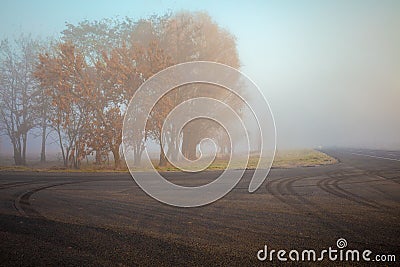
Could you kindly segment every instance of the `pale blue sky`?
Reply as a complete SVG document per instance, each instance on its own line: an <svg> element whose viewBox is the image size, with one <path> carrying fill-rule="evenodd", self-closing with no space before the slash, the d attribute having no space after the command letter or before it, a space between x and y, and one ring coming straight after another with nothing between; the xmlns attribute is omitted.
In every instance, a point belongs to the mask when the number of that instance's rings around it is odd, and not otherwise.
<svg viewBox="0 0 400 267"><path fill-rule="evenodd" d="M200 10L207 11L213 19L237 37L239 54L243 65L242 70L258 84L268 99L275 115L278 134L278 147L330 145L384 147L400 147L400 80L400 1L133 1L65 1L61 4L56 1L14 1L1 1L0 18L0 38L11 37L20 33L31 33L42 37L57 36L64 28L65 22L76 23L85 19L93 20L118 16L138 18L170 11L191 10Z"/></svg>

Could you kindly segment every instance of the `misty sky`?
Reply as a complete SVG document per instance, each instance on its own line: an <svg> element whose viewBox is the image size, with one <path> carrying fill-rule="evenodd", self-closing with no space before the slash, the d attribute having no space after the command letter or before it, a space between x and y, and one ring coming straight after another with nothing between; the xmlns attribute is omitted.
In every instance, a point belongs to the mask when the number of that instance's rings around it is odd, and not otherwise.
<svg viewBox="0 0 400 267"><path fill-rule="evenodd" d="M66 1L62 4L52 1L2 1L0 11L0 38L14 37L21 33L30 33L34 36L46 37L50 36L57 37L64 28L65 22L76 24L85 19L92 20L118 16L125 17L140 18L155 14L185 10L193 11L198 10L207 11L213 19L236 36L243 71L257 83L269 101L276 120L278 148L329 146L344 146L400 149L400 1L241 1L147 1ZM2 137L2 151L6 149L8 140ZM38 147L33 143L39 143L39 139L28 145Z"/></svg>

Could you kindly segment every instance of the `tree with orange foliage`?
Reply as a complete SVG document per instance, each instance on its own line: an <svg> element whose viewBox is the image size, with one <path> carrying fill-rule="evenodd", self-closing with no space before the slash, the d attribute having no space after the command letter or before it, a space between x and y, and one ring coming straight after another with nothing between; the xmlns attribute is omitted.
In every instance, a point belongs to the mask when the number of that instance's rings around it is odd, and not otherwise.
<svg viewBox="0 0 400 267"><path fill-rule="evenodd" d="M88 115L90 110L88 108L87 103L92 98L93 84L90 74L90 69L85 62L84 55L78 51L72 43L61 43L57 45L56 50L52 56L48 53L39 55L39 63L36 70L35 75L39 80L42 87L47 88L47 93L51 98L53 108L50 117L53 127L56 131L65 167L70 167L79 168L81 160L85 157L85 142L83 138L87 130Z"/></svg>
<svg viewBox="0 0 400 267"><path fill-rule="evenodd" d="M196 60L207 60L220 62L235 67L240 66L236 48L235 38L228 32L219 27L207 14L182 12L173 16L167 15L159 17L155 16L137 21L125 20L105 20L92 22L86 21L80 23L76 26L69 24L63 34L61 43L57 46L55 54L41 54L36 76L47 91L53 102L51 120L57 133L65 166L71 156L74 167L79 167L80 159L89 154L96 153L96 162L100 164L102 157L112 153L114 158L115 167L119 167L121 163L120 149L122 141L122 123L129 100L140 85L160 70L178 63ZM133 149L135 165L139 165L148 137L160 144L160 165L166 165L165 153L175 158L180 147L186 157L192 159L196 158L196 147L201 139L212 131L218 131L219 128L207 127L207 123L190 127L185 127L180 141L171 137L179 134L173 125L167 125L167 149L161 141L161 128L166 117L173 107L188 99L198 96L209 96L230 102L231 93L205 85L189 85L178 89L161 99L151 113L149 118L129 118L135 120L149 120L145 130L129 129L134 144L130 144ZM199 131L200 127L209 131Z"/></svg>
<svg viewBox="0 0 400 267"><path fill-rule="evenodd" d="M212 20L210 16L203 12L181 12L169 18L164 24L161 38L165 52L171 59L171 64L176 64L191 61L212 61L222 63L230 66L236 68L240 66L235 37ZM215 131L221 131L222 128L216 126L212 123L203 120L192 123L188 123L183 129L181 137L181 143L174 143L176 138L167 138L170 142L168 145L168 152L175 159L180 146L183 153L188 159L196 159L196 148L200 141L208 135L215 135ZM234 95L229 91L213 86L202 84L183 85L168 96L173 103L170 105L175 106L188 99L201 96L216 98L239 108L241 104L236 102ZM169 133L173 135L177 135L177 129L170 125ZM164 114L158 117L165 117L169 112L170 108L163 108Z"/></svg>

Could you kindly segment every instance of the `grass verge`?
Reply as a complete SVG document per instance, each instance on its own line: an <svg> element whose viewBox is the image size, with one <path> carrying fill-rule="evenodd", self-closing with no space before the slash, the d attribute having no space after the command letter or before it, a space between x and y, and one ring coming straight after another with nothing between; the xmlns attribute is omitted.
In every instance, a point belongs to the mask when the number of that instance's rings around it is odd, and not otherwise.
<svg viewBox="0 0 400 267"><path fill-rule="evenodd" d="M337 163L337 160L322 152L311 149L304 149L300 150L281 150L276 153L272 167L273 168L286 168L307 167L324 165ZM117 170L112 168L99 168L92 165L84 166L80 169L68 169L60 167L42 167L33 165L29 167L21 166L0 166L0 171L24 171L47 172L126 172L128 171L126 167ZM228 164L228 159L216 159L206 170L223 170L227 168ZM258 158L255 156L251 156L247 165L247 169L256 169L258 162ZM156 167L157 170L161 172L176 171L180 170L172 166L166 166L164 167ZM231 168L234 169L244 165L245 159L239 162L232 162ZM138 168L137 171L146 171L146 168ZM154 161L154 165L158 164Z"/></svg>

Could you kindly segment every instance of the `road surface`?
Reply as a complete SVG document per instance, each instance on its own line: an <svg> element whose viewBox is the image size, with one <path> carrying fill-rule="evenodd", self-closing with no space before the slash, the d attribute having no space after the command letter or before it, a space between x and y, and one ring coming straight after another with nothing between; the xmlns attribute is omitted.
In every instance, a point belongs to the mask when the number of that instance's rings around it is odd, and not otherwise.
<svg viewBox="0 0 400 267"><path fill-rule="evenodd" d="M327 166L287 169L272 169L266 181L256 193L250 194L247 190L252 171L247 171L238 186L225 197L207 206L196 208L176 208L158 202L145 194L134 182L128 173L50 173L0 172L0 266L26 265L113 266L149 265L182 266L199 265L240 266L258 265L265 266L272 262L259 262L256 253L266 245L271 249L297 250L308 249L320 250L335 246L339 238L347 239L347 249L370 250L375 254L396 256L396 263L383 263L387 265L399 265L400 258L400 151L389 151L342 149L323 151L338 159L339 163ZM165 173L165 177L175 183L185 185L205 184L217 177L220 172L204 172L190 176L182 173ZM338 264L324 259L324 264ZM275 258L271 264L280 264ZM346 264L366 264L364 262Z"/></svg>

